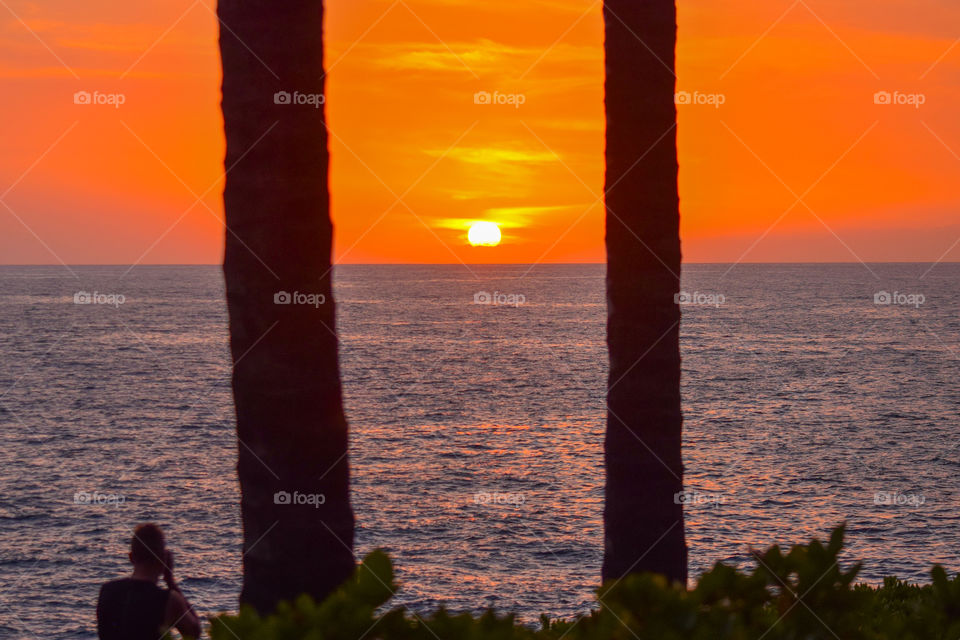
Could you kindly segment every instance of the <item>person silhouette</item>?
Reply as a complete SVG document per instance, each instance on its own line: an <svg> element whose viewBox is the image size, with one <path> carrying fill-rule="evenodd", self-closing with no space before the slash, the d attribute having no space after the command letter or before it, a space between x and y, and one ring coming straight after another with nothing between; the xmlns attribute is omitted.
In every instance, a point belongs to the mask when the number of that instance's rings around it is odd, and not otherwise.
<svg viewBox="0 0 960 640"><path fill-rule="evenodd" d="M97 607L98 636L102 640L158 640L165 632L174 627L185 637L198 638L201 632L200 620L180 590L173 576L173 554L166 548L164 535L160 527L152 522L136 526L131 539L129 558L134 570L129 577L114 580L104 583L100 590ZM162 588L156 583L162 574L168 589Z"/></svg>

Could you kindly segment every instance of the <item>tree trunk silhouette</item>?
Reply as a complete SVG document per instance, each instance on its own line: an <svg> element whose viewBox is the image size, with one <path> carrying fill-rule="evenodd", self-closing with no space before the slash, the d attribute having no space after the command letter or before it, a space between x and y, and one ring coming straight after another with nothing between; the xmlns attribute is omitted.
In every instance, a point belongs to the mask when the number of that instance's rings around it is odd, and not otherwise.
<svg viewBox="0 0 960 640"><path fill-rule="evenodd" d="M606 468L604 581L639 572L655 572L686 584L686 549L682 506L675 497L682 489L679 327L680 312L675 300L681 266L676 132L675 81L676 10L674 0L604 0L606 75L606 222L609 376L607 396L608 419L605 443Z"/></svg>
<svg viewBox="0 0 960 640"><path fill-rule="evenodd" d="M321 600L353 572L353 515L350 507L347 429L342 404L334 307L330 279L332 226L329 215L327 135L321 99L299 104L294 94L320 96L324 91L322 23L322 0L219 0L218 11L223 72L222 101L226 138L226 184L224 194L227 230L224 266L229 314L238 442L238 461L244 541L242 602L268 613L279 603L305 592ZM298 304L278 292L308 294L318 294L309 304Z"/></svg>

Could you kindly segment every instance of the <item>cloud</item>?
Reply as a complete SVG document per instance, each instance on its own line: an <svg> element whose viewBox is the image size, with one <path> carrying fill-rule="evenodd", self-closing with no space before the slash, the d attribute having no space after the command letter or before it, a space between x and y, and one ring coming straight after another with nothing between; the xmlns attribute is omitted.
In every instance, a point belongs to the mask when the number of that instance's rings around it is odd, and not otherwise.
<svg viewBox="0 0 960 640"><path fill-rule="evenodd" d="M530 46L516 46L490 40L484 39L472 42L452 42L448 43L424 42L412 42L373 44L365 47L376 65L393 70L446 71L451 72L471 71L479 75L492 74L503 74L519 77L525 74L533 65L597 63L602 63L603 52L601 47L575 45L560 43L552 47Z"/></svg>
<svg viewBox="0 0 960 640"><path fill-rule="evenodd" d="M501 207L486 209L485 214L497 220L502 218L514 220L519 218L526 219L546 214L552 214L586 208L590 204L576 204L572 205L534 206Z"/></svg>
<svg viewBox="0 0 960 640"><path fill-rule="evenodd" d="M183 58L206 61L215 58L216 52L200 25L208 18L194 9L173 26L140 21L125 23L115 23L56 20L23 15L21 20L13 17L0 23L0 58L7 60L0 73L4 77L73 77L74 73L82 77L121 77L136 62L142 62L136 66L152 68L139 74L134 71L130 75L145 77L182 77L189 74L179 61ZM59 70L53 68L53 62L60 62L63 68ZM177 56L177 63L171 63L171 56Z"/></svg>
<svg viewBox="0 0 960 640"><path fill-rule="evenodd" d="M448 152L446 156L468 164L477 164L491 167L499 165L516 164L540 164L558 161L555 155L549 152L505 147L461 147ZM444 150L426 150L427 154L433 157L439 157L444 154Z"/></svg>
<svg viewBox="0 0 960 640"><path fill-rule="evenodd" d="M590 204L575 204L573 205L497 207L485 209L479 217L443 218L431 220L431 227L438 229L448 229L460 231L466 231L475 222L482 220L494 222L503 230L531 227L537 218L565 212L579 213L589 208Z"/></svg>
<svg viewBox="0 0 960 640"><path fill-rule="evenodd" d="M449 47L440 44L424 43L402 43L376 46L375 62L380 66L394 70L445 71L482 73L502 68L508 49L494 43L485 42L480 44L469 44L457 43Z"/></svg>

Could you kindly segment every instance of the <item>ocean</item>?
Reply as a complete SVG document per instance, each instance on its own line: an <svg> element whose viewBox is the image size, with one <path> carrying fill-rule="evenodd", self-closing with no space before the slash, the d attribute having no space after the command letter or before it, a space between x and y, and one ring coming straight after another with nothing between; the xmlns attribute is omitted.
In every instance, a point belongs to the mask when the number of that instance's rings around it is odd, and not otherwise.
<svg viewBox="0 0 960 640"><path fill-rule="evenodd" d="M443 604L453 610L512 609L531 622L541 613L567 617L590 610L602 556L602 447L606 366L603 265L338 266L335 281L346 409L349 418L358 555L382 546L393 556L401 588L393 602L422 612ZM846 562L865 561L860 580L873 584L892 574L923 583L933 563L960 570L960 264L776 265L685 265L682 334L688 538L692 578L719 561L750 567L749 548L800 543L848 522ZM240 586L241 547L226 314L220 268L203 266L0 267L0 637L95 638L95 603L99 584L127 571L126 548L131 529L138 521L156 521L166 529L186 594L203 615L235 609Z"/></svg>

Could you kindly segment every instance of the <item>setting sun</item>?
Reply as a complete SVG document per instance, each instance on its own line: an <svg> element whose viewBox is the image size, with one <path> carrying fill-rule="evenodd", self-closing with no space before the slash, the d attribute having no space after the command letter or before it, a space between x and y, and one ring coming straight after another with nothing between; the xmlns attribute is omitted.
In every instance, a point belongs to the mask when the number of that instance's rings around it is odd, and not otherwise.
<svg viewBox="0 0 960 640"><path fill-rule="evenodd" d="M471 246L497 246L501 240L501 231L496 223L485 221L473 222L468 232L468 240Z"/></svg>

